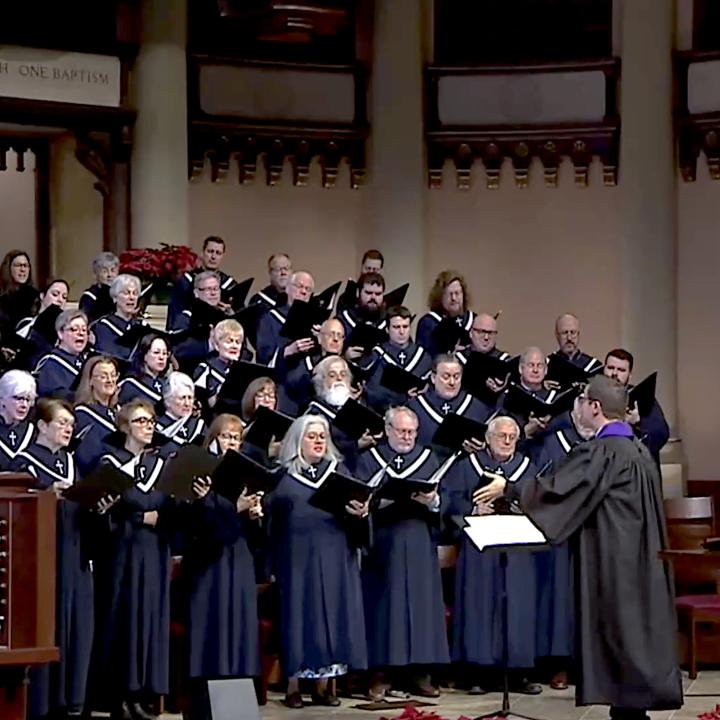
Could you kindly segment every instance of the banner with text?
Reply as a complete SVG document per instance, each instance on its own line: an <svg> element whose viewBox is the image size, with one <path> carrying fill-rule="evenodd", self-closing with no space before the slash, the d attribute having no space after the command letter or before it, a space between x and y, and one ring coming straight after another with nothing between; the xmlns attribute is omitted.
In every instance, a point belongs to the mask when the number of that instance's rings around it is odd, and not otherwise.
<svg viewBox="0 0 720 720"><path fill-rule="evenodd" d="M27 48L0 45L0 96L26 99L112 107L118 107L120 103L121 64L118 57L90 54Z"/></svg>

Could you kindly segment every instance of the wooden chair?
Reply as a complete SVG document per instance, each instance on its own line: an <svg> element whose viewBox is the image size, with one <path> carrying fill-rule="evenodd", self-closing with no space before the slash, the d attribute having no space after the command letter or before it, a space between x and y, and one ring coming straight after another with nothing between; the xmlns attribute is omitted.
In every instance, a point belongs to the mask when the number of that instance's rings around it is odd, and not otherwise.
<svg viewBox="0 0 720 720"><path fill-rule="evenodd" d="M697 669L700 626L720 625L720 568L715 568L688 557L686 562L674 562L676 588L686 594L678 594L675 601L679 625L687 641L689 678L697 678ZM680 497L666 499L664 503L670 549L681 550L701 550L704 539L715 535L715 523L713 501L712 497Z"/></svg>

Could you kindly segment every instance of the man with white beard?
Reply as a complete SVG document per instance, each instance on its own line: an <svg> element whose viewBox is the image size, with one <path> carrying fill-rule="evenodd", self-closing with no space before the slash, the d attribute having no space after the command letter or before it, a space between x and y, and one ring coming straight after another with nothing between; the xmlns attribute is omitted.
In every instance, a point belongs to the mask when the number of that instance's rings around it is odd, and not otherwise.
<svg viewBox="0 0 720 720"><path fill-rule="evenodd" d="M341 408L350 397L358 401L363 391L352 388L352 376L347 363L342 357L328 356L317 364L313 372L313 381L316 397L309 405L306 414L312 414L324 416L329 422L333 441L344 457L346 465L354 472L358 451L375 444L375 440L367 430L357 442L333 425L333 421Z"/></svg>

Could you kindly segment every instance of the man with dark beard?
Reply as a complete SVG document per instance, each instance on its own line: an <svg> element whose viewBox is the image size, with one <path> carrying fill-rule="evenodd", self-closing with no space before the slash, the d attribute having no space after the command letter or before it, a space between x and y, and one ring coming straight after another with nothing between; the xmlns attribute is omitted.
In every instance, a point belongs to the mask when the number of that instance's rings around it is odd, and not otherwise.
<svg viewBox="0 0 720 720"><path fill-rule="evenodd" d="M521 507L554 545L570 540L575 566L577 705L608 704L612 720L645 720L647 710L672 710L682 706L682 688L675 647L676 624L672 580L658 553L667 546L659 471L647 448L636 438L626 421L627 389L616 381L603 375L594 377L579 397L581 425L594 429L594 438L577 446L551 471L529 480L522 492Z"/></svg>
<svg viewBox="0 0 720 720"><path fill-rule="evenodd" d="M365 323L382 330L386 327L384 300L385 281L382 275L376 272L369 272L361 275L358 281L357 302L354 307L345 309L339 313L338 318L345 328L346 341L348 341L354 328L360 324ZM354 362L364 355L364 348L354 347L348 342L348 358Z"/></svg>

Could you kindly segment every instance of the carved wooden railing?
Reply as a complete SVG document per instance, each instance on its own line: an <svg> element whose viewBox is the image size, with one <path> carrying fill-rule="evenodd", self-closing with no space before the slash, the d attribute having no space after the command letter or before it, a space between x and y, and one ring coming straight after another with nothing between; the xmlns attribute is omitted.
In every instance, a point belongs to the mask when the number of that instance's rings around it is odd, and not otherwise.
<svg viewBox="0 0 720 720"><path fill-rule="evenodd" d="M688 51L675 51L675 76L676 84L675 120L678 149L678 160L683 180L692 182L696 180L698 158L701 152L705 154L709 173L712 179L720 180L720 51Z"/></svg>
<svg viewBox="0 0 720 720"><path fill-rule="evenodd" d="M606 185L615 185L617 181L620 129L617 101L621 65L618 58L588 61L514 65L489 65L466 67L426 66L425 73L426 114L425 121L429 187L436 188L442 184L444 164L448 160L454 162L458 189L470 189L473 164L480 159L484 165L488 188L498 188L504 160L509 159L514 169L515 183L521 187L527 186L532 160L538 157L544 169L545 185L556 187L562 157L569 157L574 167L575 185L587 186L589 169L594 156L603 163L603 180ZM487 109L479 98L488 99ZM531 95L530 101L523 95Z"/></svg>
<svg viewBox="0 0 720 720"><path fill-rule="evenodd" d="M367 70L365 64L332 65L253 61L194 54L189 56L188 99L189 176L195 180L202 175L207 160L210 165L210 177L213 182L222 181L229 175L232 161L236 159L238 182L251 183L256 176L258 159L263 158L267 185L277 185L280 181L286 159L291 163L293 184L300 187L307 183L311 164L316 158L320 163L323 187L334 187L342 160L346 160L350 167L350 184L354 189L361 184L366 172L365 146L369 131L367 116ZM214 78L203 73L225 73L227 78L235 77L249 89L247 94L255 97L256 106L250 109L246 100L216 92L214 98L208 99L208 85L220 86L219 74ZM278 97L264 96L263 74L269 81L282 80L290 88L285 116L267 116L263 111L263 103L277 104ZM296 96L311 90L320 91L329 111L327 116L312 109L312 98ZM334 93L321 91L324 86L341 88L344 101L343 109L333 107ZM224 87L235 84L230 80Z"/></svg>

